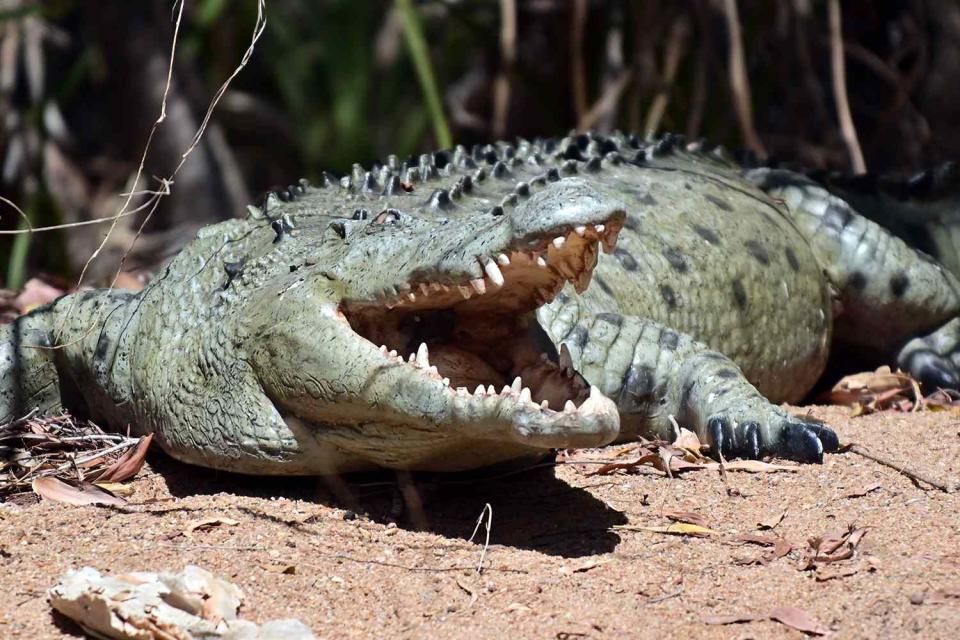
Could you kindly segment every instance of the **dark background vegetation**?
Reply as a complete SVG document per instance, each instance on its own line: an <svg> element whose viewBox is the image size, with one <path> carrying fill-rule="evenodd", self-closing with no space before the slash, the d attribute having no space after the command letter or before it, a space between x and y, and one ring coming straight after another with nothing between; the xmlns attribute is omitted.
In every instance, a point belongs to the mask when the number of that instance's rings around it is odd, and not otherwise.
<svg viewBox="0 0 960 640"><path fill-rule="evenodd" d="M841 132L833 86L828 0L487 0L431 1L285 0L266 3L267 26L247 67L231 83L202 138L146 226L125 268L150 267L178 248L201 225L240 214L266 190L325 171L347 172L355 161L367 164L390 153L406 155L457 142L468 144L502 138L561 135L572 129L631 129L651 136L669 130L817 168L852 171L853 155ZM34 226L55 225L114 215L124 202L118 195L135 188L157 190L189 147L214 93L236 67L250 43L258 9L256 0L188 0L184 9L165 120L156 133L140 184L132 183L147 136L160 111L178 6L170 0L0 0L0 193L23 209ZM841 17L848 103L868 171L907 172L960 155L960 5L954 0L841 0ZM109 225L100 225L0 238L0 283L15 289L27 276L41 272L74 279ZM147 214L122 218L87 281L108 280ZM0 230L26 226L14 209L2 205ZM738 89L731 51L742 44L744 74ZM430 110L430 85L436 86L440 109ZM417 65L417 32L427 45ZM149 200L144 196L132 198L131 209Z"/></svg>

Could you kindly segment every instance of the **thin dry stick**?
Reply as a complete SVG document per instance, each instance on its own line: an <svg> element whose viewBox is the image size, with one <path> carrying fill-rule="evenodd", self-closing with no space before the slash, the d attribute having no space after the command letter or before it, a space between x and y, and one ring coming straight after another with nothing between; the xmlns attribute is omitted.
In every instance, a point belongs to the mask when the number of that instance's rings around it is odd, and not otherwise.
<svg viewBox="0 0 960 640"><path fill-rule="evenodd" d="M752 110L752 100L749 81L747 77L741 30L736 0L724 0L724 6L729 38L728 62L731 88L733 95L735 108L740 127L746 143L749 148L761 158L766 158L767 154L754 126Z"/></svg>
<svg viewBox="0 0 960 640"><path fill-rule="evenodd" d="M486 529L486 536L484 546L482 550L479 562L476 569L477 573L482 573L486 553L489 546L492 526L492 506L487 502L479 517L474 530L468 541L472 542L479 529L485 515L487 516Z"/></svg>
<svg viewBox="0 0 960 640"><path fill-rule="evenodd" d="M587 14L588 4L587 0L575 0L573 7L574 14L571 33L571 46L573 59L572 68L572 88L574 99L575 114L578 122L582 120L588 111L585 64L584 60L583 43Z"/></svg>
<svg viewBox="0 0 960 640"><path fill-rule="evenodd" d="M505 133L510 101L510 78L512 74L516 55L517 15L516 0L501 0L501 28L500 37L501 59L500 69L495 82L494 91L494 108L493 129L494 137L501 138Z"/></svg>
<svg viewBox="0 0 960 640"><path fill-rule="evenodd" d="M838 0L829 0L829 25L832 79L838 117L842 136L847 147L853 171L858 174L866 173L866 166L852 117L847 93L840 6Z"/></svg>
<svg viewBox="0 0 960 640"><path fill-rule="evenodd" d="M17 211L20 216L24 221L29 229L23 230L19 230L20 233L26 232L31 233L33 232L33 228L28 216L25 213L19 206L10 200L0 195L0 201L8 205Z"/></svg>
<svg viewBox="0 0 960 640"><path fill-rule="evenodd" d="M674 23L671 28L666 45L666 53L664 61L664 68L659 89L648 112L644 129L645 136L650 139L658 130L669 101L669 96L681 62L686 53L686 45L689 34L689 25L686 16L680 16Z"/></svg>
<svg viewBox="0 0 960 640"><path fill-rule="evenodd" d="M911 479L915 481L920 481L947 493L952 493L960 489L960 483L956 482L945 482L931 477L926 472L917 470L897 462L882 455L874 453L857 444L851 444L848 450L883 465L895 470Z"/></svg>

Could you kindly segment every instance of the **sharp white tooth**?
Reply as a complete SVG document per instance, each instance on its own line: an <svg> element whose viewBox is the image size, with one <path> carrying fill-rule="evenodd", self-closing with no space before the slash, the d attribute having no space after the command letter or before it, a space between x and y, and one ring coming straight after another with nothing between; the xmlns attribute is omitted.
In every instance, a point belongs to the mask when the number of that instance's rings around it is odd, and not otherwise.
<svg viewBox="0 0 960 640"><path fill-rule="evenodd" d="M416 296L415 294L411 292L412 293L407 294L407 298L412 302L416 300Z"/></svg>
<svg viewBox="0 0 960 640"><path fill-rule="evenodd" d="M442 379L444 386L449 386L450 382L449 378L446 378L446 377Z"/></svg>
<svg viewBox="0 0 960 640"><path fill-rule="evenodd" d="M553 246L557 249L561 249L564 245L566 240L564 236L556 236L552 242Z"/></svg>
<svg viewBox="0 0 960 640"><path fill-rule="evenodd" d="M402 356L397 356L397 362L402 364L403 363L405 362Z"/></svg>
<svg viewBox="0 0 960 640"><path fill-rule="evenodd" d="M540 406L541 410L544 410L549 408L549 404L548 400L545 400L541 401Z"/></svg>
<svg viewBox="0 0 960 640"><path fill-rule="evenodd" d="M400 291L405 293L410 291L412 286L408 283L404 283L398 286Z"/></svg>
<svg viewBox="0 0 960 640"><path fill-rule="evenodd" d="M429 294L430 290L427 284L423 283L422 282L419 286L421 293L425 296Z"/></svg>
<svg viewBox="0 0 960 640"><path fill-rule="evenodd" d="M485 390L482 384L480 386L479 384L475 390L473 395L485 395Z"/></svg>
<svg viewBox="0 0 960 640"><path fill-rule="evenodd" d="M601 224L599 224L594 227L595 231L599 234L603 234L605 229L605 225Z"/></svg>
<svg viewBox="0 0 960 640"><path fill-rule="evenodd" d="M477 293L483 295L486 291L486 287L484 279L480 278L469 281L473 288Z"/></svg>
<svg viewBox="0 0 960 640"><path fill-rule="evenodd" d="M416 355L415 353L411 353L408 358L408 362L410 363L414 363L416 359Z"/></svg>
<svg viewBox="0 0 960 640"><path fill-rule="evenodd" d="M416 362L419 366L424 367L430 367L429 358L429 354L427 344L422 342L419 346L416 355Z"/></svg>
<svg viewBox="0 0 960 640"><path fill-rule="evenodd" d="M580 236L584 236L586 231L586 227L582 225L581 225L574 227L574 231Z"/></svg>
<svg viewBox="0 0 960 640"><path fill-rule="evenodd" d="M457 289L461 296L465 299L469 299L472 295L472 291L469 287L457 285Z"/></svg>
<svg viewBox="0 0 960 640"><path fill-rule="evenodd" d="M564 412L576 412L577 408L575 404L571 400L567 400L564 406Z"/></svg>
<svg viewBox="0 0 960 640"><path fill-rule="evenodd" d="M573 368L572 358L566 343L562 343L560 348L559 359L559 365L561 369L565 370Z"/></svg>
<svg viewBox="0 0 960 640"><path fill-rule="evenodd" d="M385 345L381 345L379 348L381 355L387 355L388 351L387 347Z"/></svg>
<svg viewBox="0 0 960 640"><path fill-rule="evenodd" d="M489 259L484 265L484 269L487 275L494 284L495 286L500 287L504 284L504 278L501 271L495 262Z"/></svg>
<svg viewBox="0 0 960 640"><path fill-rule="evenodd" d="M505 385L502 390L501 389L500 395L506 395L512 391L511 387L507 385Z"/></svg>
<svg viewBox="0 0 960 640"><path fill-rule="evenodd" d="M439 377L439 372L436 366L432 365L428 367L427 368L427 372L437 376Z"/></svg>
<svg viewBox="0 0 960 640"><path fill-rule="evenodd" d="M604 396L602 393L595 385L591 385L590 390L589 399L598 399Z"/></svg>
<svg viewBox="0 0 960 640"><path fill-rule="evenodd" d="M531 392L529 388L524 387L520 393L520 399L522 402L529 403L531 402Z"/></svg>
<svg viewBox="0 0 960 640"><path fill-rule="evenodd" d="M388 355L392 357L396 357L398 356L398 352L395 350L390 350Z"/></svg>
<svg viewBox="0 0 960 640"><path fill-rule="evenodd" d="M464 387L458 387L456 390L457 395L468 395L469 393L468 389Z"/></svg>
<svg viewBox="0 0 960 640"><path fill-rule="evenodd" d="M509 256L501 253L497 257L497 262L502 266L508 266L511 262Z"/></svg>
<svg viewBox="0 0 960 640"><path fill-rule="evenodd" d="M538 255L536 258L536 264L540 267L545 267L547 266L547 262L542 256Z"/></svg>
<svg viewBox="0 0 960 640"><path fill-rule="evenodd" d="M511 386L511 390L515 393L520 393L522 386L522 380L518 375L513 381Z"/></svg>
<svg viewBox="0 0 960 640"><path fill-rule="evenodd" d="M486 390L488 395L496 395L496 390L494 386L492 385L488 385L487 390Z"/></svg>

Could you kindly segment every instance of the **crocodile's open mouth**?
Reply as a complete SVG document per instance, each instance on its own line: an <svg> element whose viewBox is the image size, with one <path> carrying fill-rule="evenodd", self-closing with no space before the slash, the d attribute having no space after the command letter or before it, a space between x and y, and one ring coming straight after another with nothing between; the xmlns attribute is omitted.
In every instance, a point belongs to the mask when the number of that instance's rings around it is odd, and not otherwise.
<svg viewBox="0 0 960 640"><path fill-rule="evenodd" d="M386 361L408 367L445 385L449 393L468 399L506 397L546 413L585 411L591 397L601 397L573 368L565 348L557 354L534 317L537 308L554 300L568 281L581 293L589 285L600 247L611 253L623 220L621 215L599 224L575 226L562 230L555 236L526 243L521 247L479 259L483 275L467 282L419 282L406 285L377 304L345 305L340 309L355 332L370 343Z"/></svg>

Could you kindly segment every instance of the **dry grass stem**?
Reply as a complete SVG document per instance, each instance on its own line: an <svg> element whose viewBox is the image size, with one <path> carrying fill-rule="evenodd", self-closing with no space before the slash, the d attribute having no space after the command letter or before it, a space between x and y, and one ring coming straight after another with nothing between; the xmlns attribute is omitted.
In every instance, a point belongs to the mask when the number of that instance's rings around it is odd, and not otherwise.
<svg viewBox="0 0 960 640"><path fill-rule="evenodd" d="M833 85L838 117L842 136L849 153L852 170L858 174L866 173L866 165L853 121L847 93L840 5L838 0L829 0L829 23L831 66Z"/></svg>
<svg viewBox="0 0 960 640"><path fill-rule="evenodd" d="M746 145L761 158L766 158L767 154L754 125L752 107L752 100L749 80L747 76L741 28L736 0L724 0L724 8L729 37L728 63L731 89L733 96L736 113Z"/></svg>

